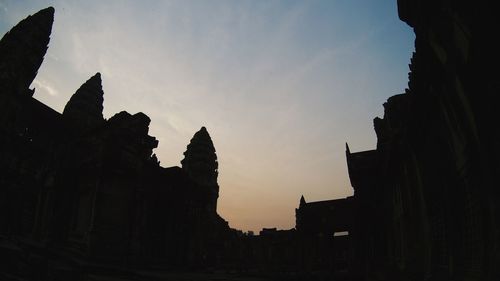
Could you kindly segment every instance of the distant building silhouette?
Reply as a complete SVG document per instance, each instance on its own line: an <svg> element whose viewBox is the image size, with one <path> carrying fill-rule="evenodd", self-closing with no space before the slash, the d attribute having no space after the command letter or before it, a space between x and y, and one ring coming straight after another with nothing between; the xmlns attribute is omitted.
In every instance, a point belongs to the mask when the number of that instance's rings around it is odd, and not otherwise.
<svg viewBox="0 0 500 281"><path fill-rule="evenodd" d="M352 230L355 223L354 218L354 202L353 197L341 199L310 202L306 202L303 195L300 200L299 208L296 209L296 229L298 234L299 244L302 249L302 257L303 267L308 270L328 269L332 271L349 270L353 261L353 257L350 234L352 234Z"/></svg>

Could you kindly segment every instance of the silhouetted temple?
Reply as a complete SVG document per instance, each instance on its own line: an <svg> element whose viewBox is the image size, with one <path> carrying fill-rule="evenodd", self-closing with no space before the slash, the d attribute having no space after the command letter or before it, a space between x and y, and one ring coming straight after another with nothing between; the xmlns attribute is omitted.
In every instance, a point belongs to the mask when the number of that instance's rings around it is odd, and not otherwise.
<svg viewBox="0 0 500 281"><path fill-rule="evenodd" d="M103 93L100 73L96 74L83 84L70 99L61 114L44 105L32 97L34 90L29 89L46 52L54 14L54 8L47 8L22 21L3 37L0 43L0 188L1 271L15 275L22 273L27 278L38 276L35 280L59 280L56 276L61 270L47 267L48 260L64 260L63 267L69 267L66 281L80 278L76 274L96 262L107 264L160 266L164 268L209 266L220 260L225 238L230 234L228 224L215 212L219 188L217 182L217 159L211 138L204 127L195 134L184 155L181 167L162 168L152 151L159 142L148 134L149 118L143 113L132 114L122 111L106 121L103 117Z"/></svg>
<svg viewBox="0 0 500 281"><path fill-rule="evenodd" d="M498 31L498 16L487 1L466 4L450 1L415 1L399 0L398 5L399 17L413 28L416 34L415 51L411 60L408 87L405 93L391 97L384 105L384 118L375 118L374 125L378 140L376 150L353 153L346 151L350 178L355 191L357 221L361 230L356 252L357 271L369 278L424 280L499 280L500 276L500 217L498 183L500 140L498 105L495 101L500 92L498 80L499 41L491 39Z"/></svg>
<svg viewBox="0 0 500 281"><path fill-rule="evenodd" d="M107 120L103 118L103 93L100 73L95 74L76 91L60 114L33 98L34 90L29 89L46 52L54 14L54 8L47 8L23 20L1 39L0 47L0 280L163 280L157 271L150 275L147 270L200 269L234 270L246 273L277 273L281 280L307 280L318 276L325 280L500 280L500 214L497 176L500 172L500 123L496 98L499 94L500 41L494 38L498 32L499 18L489 1L467 3L439 0L397 0L399 17L416 31L415 51L411 59L408 87L404 93L390 97L384 105L384 117L373 120L378 142L375 150L354 152L346 144L346 160L354 196L342 199L308 202L302 197L296 210L296 228L288 230L265 229L258 235L246 235L229 227L216 211L219 192L217 155L210 136L204 127L195 133L184 154L181 167L162 168L153 152L159 142L148 134L150 120L144 113L130 114L123 111Z"/></svg>
<svg viewBox="0 0 500 281"><path fill-rule="evenodd" d="M351 277L367 280L500 280L500 211L498 204L500 197L496 176L500 170L499 158L500 154L499 116L496 98L500 93L498 74L500 42L492 39L500 27L497 16L489 2L483 1L468 5L447 1L417 1L399 0L398 5L399 17L413 28L416 34L415 51L411 59L408 86L405 93L390 97L384 105L384 118L375 118L374 125L378 140L376 149L352 153L346 144L346 155L349 175L355 195L343 201L334 200L306 203L302 197L297 212L297 233L306 231L309 235L300 235L301 245L308 244L306 248L315 254L301 256L310 258L317 265L321 259L331 259L340 252L330 245L337 239L331 235L340 228L347 231L347 262ZM329 264L323 264L321 268L329 268ZM321 252L325 247L332 251Z"/></svg>

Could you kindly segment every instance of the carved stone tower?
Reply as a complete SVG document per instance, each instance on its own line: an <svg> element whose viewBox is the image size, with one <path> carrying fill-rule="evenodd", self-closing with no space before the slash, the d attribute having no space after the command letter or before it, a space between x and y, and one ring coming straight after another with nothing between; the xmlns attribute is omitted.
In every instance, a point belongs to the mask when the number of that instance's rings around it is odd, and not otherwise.
<svg viewBox="0 0 500 281"><path fill-rule="evenodd" d="M200 185L206 187L210 190L210 201L209 208L215 211L217 202L219 187L217 183L218 171L218 165L216 152L210 136L205 127L203 127L197 132L196 132L188 145L186 150L184 153L184 158L181 162L182 168L190 177L194 181Z"/></svg>
<svg viewBox="0 0 500 281"><path fill-rule="evenodd" d="M19 93L33 95L33 91L29 91L29 86L33 81L42 62L45 54L47 50L54 17L54 8L50 7L40 11L33 15L28 17L20 22L7 33L3 37L0 42L0 94L7 93Z"/></svg>
<svg viewBox="0 0 500 281"><path fill-rule="evenodd" d="M103 110L103 93L100 73L97 73L88 80L75 92L66 105L63 112L63 117L74 125L80 127L80 129L85 130L93 128L101 124L104 120L102 112Z"/></svg>

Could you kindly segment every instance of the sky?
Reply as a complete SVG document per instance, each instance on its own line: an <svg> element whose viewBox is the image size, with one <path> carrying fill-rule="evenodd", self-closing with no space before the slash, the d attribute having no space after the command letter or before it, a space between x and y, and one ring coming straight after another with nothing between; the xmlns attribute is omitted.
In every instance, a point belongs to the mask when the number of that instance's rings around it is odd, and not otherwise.
<svg viewBox="0 0 500 281"><path fill-rule="evenodd" d="M295 227L295 211L303 194L307 202L344 198L353 194L348 175L345 156L345 142L349 143L352 152L374 149L377 143L372 118L383 117L383 103L392 95L403 93L407 86L408 64L414 48L414 32L398 18L396 0L254 1L201 1L142 1L0 0L0 32L1 36L21 20L43 8L53 6L56 11L49 48L38 74L31 87L36 89L34 97L60 112L73 93L89 78L99 71L102 75L104 95L104 117L108 118L123 110L133 113L142 112L151 117L150 134L160 141L155 152L164 167L179 166L188 143L196 131L205 125L212 138L218 155L220 192L217 211L233 228L257 232L263 228L289 229Z"/></svg>

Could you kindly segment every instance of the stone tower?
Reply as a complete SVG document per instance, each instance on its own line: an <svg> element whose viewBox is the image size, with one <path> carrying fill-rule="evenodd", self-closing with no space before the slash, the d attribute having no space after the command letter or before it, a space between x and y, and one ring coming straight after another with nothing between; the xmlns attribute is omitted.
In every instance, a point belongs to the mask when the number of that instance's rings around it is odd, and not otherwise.
<svg viewBox="0 0 500 281"><path fill-rule="evenodd" d="M63 117L74 125L84 130L94 128L103 122L104 120L102 112L103 110L103 94L101 77L100 73L97 73L89 79L75 92L66 105L63 112Z"/></svg>
<svg viewBox="0 0 500 281"><path fill-rule="evenodd" d="M219 187L217 182L218 172L218 165L216 152L210 136L205 127L203 127L197 132L196 132L188 145L186 150L184 153L184 158L181 162L182 168L189 176L194 181L200 185L207 188L210 192L210 200L209 208L215 211Z"/></svg>
<svg viewBox="0 0 500 281"><path fill-rule="evenodd" d="M0 93L6 93L10 92L15 93L21 92L23 94L33 95L33 91L29 91L29 86L33 81L42 62L48 47L54 16L54 7L48 7L28 17L20 22L7 33L3 37L0 42Z"/></svg>

